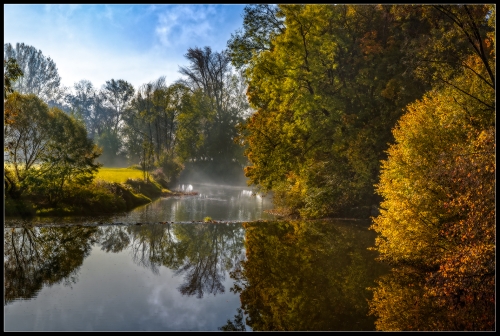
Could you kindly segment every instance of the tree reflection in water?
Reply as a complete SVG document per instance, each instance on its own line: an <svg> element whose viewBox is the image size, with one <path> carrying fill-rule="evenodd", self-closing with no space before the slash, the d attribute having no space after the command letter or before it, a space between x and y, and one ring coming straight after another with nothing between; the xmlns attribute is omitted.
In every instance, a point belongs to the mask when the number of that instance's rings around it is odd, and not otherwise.
<svg viewBox="0 0 500 336"><path fill-rule="evenodd" d="M214 294L223 293L225 289L222 283L225 279L225 273L232 270L240 261L243 257L243 231L240 225L234 224L202 224L198 225L178 225L174 229L185 256L184 262L180 267L176 268L176 275L184 274L185 282L179 288L180 292L185 295L195 295L199 298L203 297L204 293L209 294Z"/></svg>
<svg viewBox="0 0 500 336"><path fill-rule="evenodd" d="M368 307L367 300L372 295L368 288L373 286L375 278L387 271L386 267L376 262L374 253L366 249L374 244L375 234L364 227L360 228L353 224L328 221L283 221L262 223L246 223L246 252L247 260L242 262L242 267L230 273L236 281L232 291L239 292L243 311L247 317L245 322L255 331L272 330L374 330L374 318L368 316Z"/></svg>
<svg viewBox="0 0 500 336"><path fill-rule="evenodd" d="M16 229L5 229L4 244L5 304L19 298L28 299L34 297L44 284L49 285L63 281L68 284L76 283L78 273L85 257L89 255L93 244L98 241L103 251L117 253L129 248L133 261L140 266L148 268L155 274L159 274L160 265L175 271L175 275L184 275L184 283L178 288L183 295L195 295L200 299L205 294L216 294L225 292L223 284L225 273L231 271L243 256L243 242L244 232L240 224L203 224L183 225L155 224L149 225L90 227L81 226L67 227L27 227Z"/></svg>
<svg viewBox="0 0 500 336"><path fill-rule="evenodd" d="M25 227L21 228L4 230L4 271L5 305L16 299L29 299L35 297L44 285L50 286L63 281L66 286L76 283L79 270L85 258L89 255L95 239L96 227L75 227L71 228L55 227L38 228L34 227Z"/></svg>
<svg viewBox="0 0 500 336"><path fill-rule="evenodd" d="M244 232L240 224L173 224L153 224L151 225L135 225L124 228L118 226L101 229L101 245L103 250L114 252L124 250L128 241L133 260L136 264L148 268L155 274L159 274L159 267L164 266L175 271L175 275L184 275L184 283L178 288L182 294L202 298L204 294L213 294L224 293L225 289L223 285L225 278L225 273L231 271L243 256L243 242Z"/></svg>
<svg viewBox="0 0 500 336"><path fill-rule="evenodd" d="M103 251L117 253L128 247L130 243L130 238L124 228L119 226L109 226L105 227L99 227L99 242Z"/></svg>
<svg viewBox="0 0 500 336"><path fill-rule="evenodd" d="M377 281L378 285L374 290L374 296L370 303L370 313L377 316L376 326L378 330L393 331L438 331L495 330L495 305L494 300L488 298L494 298L494 293L486 291L481 287L475 288L471 286L470 291L475 304L467 304L464 299L468 298L465 292L450 298L443 294L444 290L439 283L428 282L428 272L409 266L400 266L395 268L388 274L383 276ZM490 279L482 278L485 283Z"/></svg>

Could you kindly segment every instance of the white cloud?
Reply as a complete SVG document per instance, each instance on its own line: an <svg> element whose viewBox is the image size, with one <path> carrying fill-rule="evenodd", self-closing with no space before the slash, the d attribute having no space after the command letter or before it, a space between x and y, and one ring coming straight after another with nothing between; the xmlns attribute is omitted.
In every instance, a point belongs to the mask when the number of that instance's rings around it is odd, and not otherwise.
<svg viewBox="0 0 500 336"><path fill-rule="evenodd" d="M212 22L214 21L212 16L216 14L215 8L211 6L206 7L193 5L191 6L182 5L169 7L167 11L159 14L159 19L156 28L156 33L161 42L164 46L170 46L182 44L189 40L208 37L213 29Z"/></svg>

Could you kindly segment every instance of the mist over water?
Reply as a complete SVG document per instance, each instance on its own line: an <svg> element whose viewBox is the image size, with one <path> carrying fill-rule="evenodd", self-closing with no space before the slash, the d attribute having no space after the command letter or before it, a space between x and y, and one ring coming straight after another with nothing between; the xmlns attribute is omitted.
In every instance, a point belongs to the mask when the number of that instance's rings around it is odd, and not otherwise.
<svg viewBox="0 0 500 336"><path fill-rule="evenodd" d="M230 186L207 184L194 184L179 184L179 190L187 192L197 192L197 195L191 196L171 197L159 198L151 203L137 208L130 212L124 216L114 218L113 222L130 223L183 222L196 222L203 221L208 217L215 221L241 222L258 220L263 219L268 220L276 218L264 211L273 208L272 199L271 195L264 196L256 194L250 187Z"/></svg>
<svg viewBox="0 0 500 336"><path fill-rule="evenodd" d="M247 182L248 179L245 177L242 165L234 161L223 162L205 161L201 161L199 162L187 162L184 169L181 173L178 180L180 184L185 184L190 183L194 184L215 185L235 186L248 187Z"/></svg>

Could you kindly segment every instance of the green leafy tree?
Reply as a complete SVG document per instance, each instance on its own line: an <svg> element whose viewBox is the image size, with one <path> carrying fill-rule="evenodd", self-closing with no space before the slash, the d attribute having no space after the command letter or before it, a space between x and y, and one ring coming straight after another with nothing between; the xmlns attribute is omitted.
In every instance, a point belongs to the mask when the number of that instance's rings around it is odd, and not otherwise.
<svg viewBox="0 0 500 336"><path fill-rule="evenodd" d="M240 29L235 32L227 42L228 49L232 64L237 68L244 68L250 61L254 54L271 49L271 41L275 35L283 33L285 28L282 14L279 10L279 6L267 4L245 5L243 17L243 30Z"/></svg>
<svg viewBox="0 0 500 336"><path fill-rule="evenodd" d="M190 157L190 165L206 172L211 172L212 177L220 177L228 174L220 174L221 170L227 172L228 167L236 167L239 171L243 168L241 164L243 158L242 149L235 141L237 136L237 125L243 121L243 115L247 113L249 108L244 95L244 83L240 73L234 72L231 66L228 51L215 52L209 47L202 48L190 48L185 56L190 63L188 67L180 67L180 73L186 77L181 82L190 88L192 92L201 91L206 97L203 105L197 105L205 109L199 112L203 115L204 119L198 132L202 134L203 142L199 149L196 157Z"/></svg>
<svg viewBox="0 0 500 336"><path fill-rule="evenodd" d="M24 76L22 71L17 63L16 59L12 58L8 58L7 61L4 57L4 101L9 94L14 92L12 85L19 77Z"/></svg>
<svg viewBox="0 0 500 336"><path fill-rule="evenodd" d="M8 103L13 105L18 112L12 124L5 125L5 136L6 148L4 153L6 158L5 175L8 193L13 198L18 198L24 193L39 193L43 195L48 194L50 200L55 202L63 197L63 191L68 182L80 185L89 184L99 165L95 163L95 159L100 155L100 151L87 136L87 132L83 123L56 108L49 109L46 103L32 94L27 96L15 93L8 97Z"/></svg>
<svg viewBox="0 0 500 336"><path fill-rule="evenodd" d="M378 203L373 186L377 182L380 160L384 158L388 143L392 140L391 129L402 113L402 108L425 92L426 86L411 72L405 72L406 65L397 61L405 55L403 31L391 10L392 6L320 5L280 5L278 12L285 28L270 35L270 47L252 56L247 62L246 74L249 85L247 93L251 106L257 110L241 128L241 139L248 148L246 154L252 164L245 169L249 182L258 186L264 191L274 191L276 204L304 217L321 217L339 213L351 207ZM238 54L240 49L231 49L232 55ZM248 39L259 39L249 32Z"/></svg>
<svg viewBox="0 0 500 336"><path fill-rule="evenodd" d="M46 147L46 152L43 156L37 167L37 173L29 175L26 181L30 188L30 192L47 196L50 204L56 204L62 200L67 196L66 191L70 186L83 186L88 185L92 182L99 167L102 166L95 160L100 156L101 151L88 136L84 123L56 108L51 108L50 112L53 119L50 132L51 137Z"/></svg>

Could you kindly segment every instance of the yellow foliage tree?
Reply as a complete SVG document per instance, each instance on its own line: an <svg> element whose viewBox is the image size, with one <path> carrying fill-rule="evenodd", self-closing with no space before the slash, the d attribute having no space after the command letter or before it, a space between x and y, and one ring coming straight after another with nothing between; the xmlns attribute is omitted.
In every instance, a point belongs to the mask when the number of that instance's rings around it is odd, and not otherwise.
<svg viewBox="0 0 500 336"><path fill-rule="evenodd" d="M427 302L426 309L438 307L447 312L443 318L437 320L421 319L419 323L411 323L407 320L394 324L395 319L386 308L395 301L403 302L397 294L387 290L390 280L381 281L381 286L375 290L375 299L372 303L372 312L380 317L378 328L384 330L490 330L494 329L495 243L495 110L491 108L495 100L495 92L487 82L465 69L463 74L457 77L448 85L430 92L423 99L411 104L393 132L396 143L389 148L389 158L383 162L380 182L377 190L383 197L381 214L375 219L372 228L381 234L375 243L380 254L380 259L424 276L418 285L423 296L414 302ZM468 64L477 75L486 72L477 56L471 56Z"/></svg>

